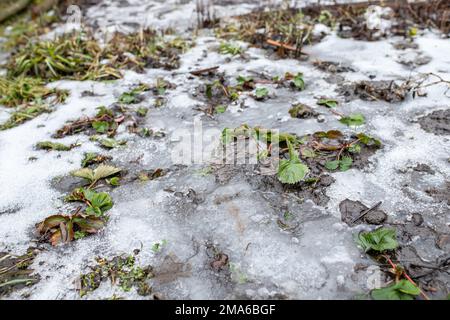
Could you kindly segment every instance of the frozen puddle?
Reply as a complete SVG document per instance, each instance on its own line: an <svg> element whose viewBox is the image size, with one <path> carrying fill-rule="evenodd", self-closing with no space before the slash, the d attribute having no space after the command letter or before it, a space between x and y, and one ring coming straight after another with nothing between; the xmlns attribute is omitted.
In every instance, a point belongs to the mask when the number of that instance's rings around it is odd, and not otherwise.
<svg viewBox="0 0 450 320"><path fill-rule="evenodd" d="M428 226L443 233L450 233L450 212L447 200L438 201L424 191L428 188L448 189L450 144L448 135L437 135L422 129L417 119L436 110L449 110L450 98L444 95L446 84L426 88L427 96L414 99L410 95L401 103L373 102L355 99L345 103L336 91L339 85L325 80L330 74L313 66L314 59L346 63L357 71L339 73L346 81L373 80L405 80L419 73L433 72L446 79L450 79L450 42L431 32L418 36L416 44L431 61L412 70L397 61L404 52L394 48L395 37L373 42L340 39L333 31L317 44L304 48L311 58L305 62L289 59L275 59L265 50L253 48L246 50L246 59L217 53L220 42L211 31L203 30L195 40L196 45L181 57L181 67L173 71L150 69L143 74L126 71L124 78L111 83L66 81L54 82L52 86L69 89L71 93L67 102L53 111L12 129L0 132L0 252L9 251L22 255L36 240L35 224L67 207L64 199L65 193L52 187L52 180L79 168L84 152L106 152L84 134L69 136L57 142L68 144L79 142L81 146L68 152L46 152L33 149L37 142L47 140L67 121L84 115L93 116L100 105L109 106L124 92L141 82L153 84L159 75L178 87L167 91L165 107L150 109L144 126L165 132L165 138L143 138L120 131L115 139L127 139L127 145L107 152L117 167L136 166L144 170L169 168L167 175L152 181L134 181L113 189L110 194L114 201L107 226L98 234L57 248L48 246L38 254L31 267L42 278L36 285L13 292L9 299L80 299L76 278L90 270L98 256L108 258L141 250L137 257L138 265L152 265L156 277L148 281L154 292L166 299L350 299L369 290L373 263L354 243L354 234L371 228L364 224L352 228L342 222L338 203L348 198L370 206L381 200L383 209L392 223L410 220L413 213L420 213ZM355 129L378 138L383 144L365 167L331 174L335 181L325 192L330 201L324 206L315 205L314 201L298 199L290 194L259 188L241 173L234 172L224 183L219 183L215 173L208 171L209 165L174 165L170 159L172 151L179 143L174 136L179 129L192 130L196 118L202 120L205 129L235 128L245 123L302 135L334 129L344 132L353 130L339 122L337 116L314 102L321 96L333 97L341 102L338 110L347 113L364 113L367 123ZM223 113L210 118L196 108L206 105L194 94L203 80L189 75L189 71L220 65L219 71L231 79L254 72L282 76L287 72L304 74L306 89L300 92L265 85L274 96L262 103L244 94ZM115 1L106 1L88 10L89 22L124 23L132 30L134 21L154 27L170 27L182 16L178 27L187 30L196 3L185 1L130 1L123 7ZM126 292L104 280L98 289L87 294L83 299L105 299L115 296L131 299L143 299L134 288ZM292 104L300 102L311 106L324 117L324 122L291 118L288 112ZM430 261L449 252L427 244L417 250L421 257ZM246 13L257 7L253 2L221 7L234 14ZM435 171L433 175L414 175L413 167L423 163ZM212 264L221 253L228 257L229 268L211 268ZM292 228L283 228L278 221L288 212L292 217ZM8 110L0 107L0 120L6 119ZM82 96L83 91L93 91L96 96ZM163 243L160 250L151 250L155 243ZM357 268L362 264L370 267L363 270ZM188 20L184 12L192 12Z"/></svg>

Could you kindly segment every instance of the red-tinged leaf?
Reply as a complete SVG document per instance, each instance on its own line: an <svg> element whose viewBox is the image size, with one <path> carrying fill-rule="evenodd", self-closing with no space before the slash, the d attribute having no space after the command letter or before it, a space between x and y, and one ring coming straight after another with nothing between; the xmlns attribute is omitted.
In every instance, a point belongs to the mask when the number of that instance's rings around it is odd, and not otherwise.
<svg viewBox="0 0 450 320"><path fill-rule="evenodd" d="M49 240L51 244L51 245L55 246L59 243L61 242L61 232L62 231L58 230L56 231L52 234L52 235Z"/></svg>
<svg viewBox="0 0 450 320"><path fill-rule="evenodd" d="M66 223L69 218L61 215L54 215L47 218L39 225L38 230L40 233L44 233L51 229L59 226L61 222L62 223Z"/></svg>
<svg viewBox="0 0 450 320"><path fill-rule="evenodd" d="M342 132L337 130L329 130L326 135L327 138L332 139L337 139L343 136Z"/></svg>
<svg viewBox="0 0 450 320"><path fill-rule="evenodd" d="M90 233L95 233L99 230L104 227L105 223L102 219L94 217L88 217L84 218L78 217L73 218L73 223L77 225L81 230Z"/></svg>
<svg viewBox="0 0 450 320"><path fill-rule="evenodd" d="M66 226L67 232L67 242L70 242L74 240L74 234L73 225L73 221L68 221Z"/></svg>
<svg viewBox="0 0 450 320"><path fill-rule="evenodd" d="M66 224L62 222L59 224L59 228L61 235L61 240L63 243L67 242L67 233Z"/></svg>

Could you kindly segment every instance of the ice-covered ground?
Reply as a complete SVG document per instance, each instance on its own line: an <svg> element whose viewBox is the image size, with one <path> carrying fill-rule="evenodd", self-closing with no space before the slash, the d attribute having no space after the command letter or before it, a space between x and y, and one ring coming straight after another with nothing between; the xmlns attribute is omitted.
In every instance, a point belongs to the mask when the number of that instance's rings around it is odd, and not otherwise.
<svg viewBox="0 0 450 320"><path fill-rule="evenodd" d="M295 197L284 195L274 204L276 193L257 190L238 174L223 185L217 183L213 174L204 174L207 164L173 168L170 154L178 143L173 136L181 129L192 130L194 121L201 119L205 128L221 130L226 127L235 128L245 123L300 134L333 129L350 130L338 121L338 117L324 108L317 106L316 110L325 116L325 122L290 118L288 112L292 103L299 102L314 106L318 96L338 97L335 85L324 80L330 75L313 67L312 61L317 59L348 63L357 71L340 74L348 81L404 79L416 74L433 72L450 79L450 42L430 30L417 38L418 50L431 58L431 62L411 70L396 61L406 52L393 48L394 38L373 42L339 38L332 32L319 43L305 48L310 55L309 61L277 59L260 49L248 48L248 59L218 54L215 49L221 42L206 30L195 39L196 45L182 56L181 68L174 71L148 70L142 75L127 70L123 79L110 83L60 81L51 85L71 90L70 98L52 113L43 115L15 128L0 132L0 251L24 252L35 238L34 225L53 213L64 211L64 194L52 187L52 180L79 168L84 151L103 151L84 134L63 138L62 143L80 142L82 146L67 152L36 151L33 146L41 140L51 140L51 135L67 121L86 115L95 115L97 106L113 104L122 92L141 82L153 84L159 75L178 86L168 91L167 106L149 111L145 126L165 131L166 137L144 139L123 131L116 138L128 140L128 144L109 152L117 166L126 167L136 160L142 169L175 168L162 178L146 182L138 181L115 188L111 193L114 203L109 222L102 232L65 246L49 247L38 255L32 266L41 276L41 281L29 288L13 293L12 298L19 298L26 291L31 299L79 299L74 282L98 256L110 257L142 248L138 263L175 274L170 280L151 280L154 291L172 299L264 298L348 299L367 291L370 272L354 272L358 263L373 264L356 246L353 237L363 226L351 228L341 221L338 204L345 199L359 200L368 205L383 201L382 208L393 221L405 219L418 211L432 227L448 233L450 224L448 203L435 201L423 191L426 185L444 189L450 175L449 163L450 145L448 136L424 132L416 121L420 116L448 108L450 99L444 95L445 84L427 88L427 96L414 99L410 96L402 103L368 102L357 99L340 105L339 110L346 113L362 112L368 121L357 129L381 139L385 146L369 159L371 164L362 170L353 169L332 174L336 180L326 191L329 201L326 207L317 206L310 199L301 204ZM307 88L299 93L267 86L275 97L260 103L244 94L236 104L211 119L193 108L203 104L192 95L201 81L190 77L188 71L217 65L230 78L257 72L272 75L303 72ZM123 1L105 1L101 6L90 8L86 20L109 24L142 21L153 27L173 26L183 28L196 19L193 2L159 2L128 0L129 5L120 6ZM224 275L211 270L207 244L211 244L229 256L231 275ZM124 292L106 282L85 298L108 298L114 294L131 299L141 299L135 291ZM281 205L292 213L300 225L293 231L284 231L278 226ZM429 165L436 173L414 182L407 170L420 163ZM421 243L418 237L418 253L425 261L446 253ZM231 0L232 5L220 7L230 15L246 12L255 7L255 3L239 4ZM161 240L168 240L160 253L152 253L151 246ZM182 264L184 270L172 271L170 261ZM7 118L8 110L0 107L0 120ZM92 90L97 96L82 97L82 91ZM140 105L150 105L150 99Z"/></svg>

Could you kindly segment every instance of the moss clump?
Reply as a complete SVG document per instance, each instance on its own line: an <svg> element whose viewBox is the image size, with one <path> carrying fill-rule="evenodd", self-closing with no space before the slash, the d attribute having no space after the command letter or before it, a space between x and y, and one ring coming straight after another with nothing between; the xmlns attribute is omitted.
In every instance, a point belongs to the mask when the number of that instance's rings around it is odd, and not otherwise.
<svg viewBox="0 0 450 320"><path fill-rule="evenodd" d="M149 279L153 277L152 268L151 266L141 267L137 266L135 256L131 255L129 256L117 256L110 260L99 258L96 259L97 264L93 267L91 267L92 271L81 275L79 287L80 296L84 296L89 292L91 292L98 288L102 282L108 279L114 284L117 284L123 291L127 292L136 286L138 295L147 296L152 292L151 287L145 282Z"/></svg>
<svg viewBox="0 0 450 320"><path fill-rule="evenodd" d="M304 104L300 103L298 104L293 105L289 111L290 116L293 118L299 118L306 119L310 118L315 117L319 114L316 112L310 107Z"/></svg>

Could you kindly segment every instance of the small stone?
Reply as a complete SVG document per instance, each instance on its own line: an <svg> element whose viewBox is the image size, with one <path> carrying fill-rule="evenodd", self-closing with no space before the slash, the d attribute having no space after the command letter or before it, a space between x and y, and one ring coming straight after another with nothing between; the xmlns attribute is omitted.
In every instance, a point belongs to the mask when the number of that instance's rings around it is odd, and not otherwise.
<svg viewBox="0 0 450 320"><path fill-rule="evenodd" d="M429 166L425 164L417 164L413 169L414 171L427 173L430 174L435 174L435 171Z"/></svg>
<svg viewBox="0 0 450 320"><path fill-rule="evenodd" d="M345 277L342 275L338 275L336 278L336 282L338 287L341 288L343 288L345 285Z"/></svg>
<svg viewBox="0 0 450 320"><path fill-rule="evenodd" d="M437 239L436 242L436 244L441 250L448 251L446 252L450 251L450 235L448 234L440 234Z"/></svg>
<svg viewBox="0 0 450 320"><path fill-rule="evenodd" d="M321 123L325 122L325 116L324 115L320 115L318 116L317 117L317 122Z"/></svg>
<svg viewBox="0 0 450 320"><path fill-rule="evenodd" d="M387 216L383 211L379 210L376 210L369 212L365 217L364 221L370 224L379 225L383 223L387 218Z"/></svg>
<svg viewBox="0 0 450 320"><path fill-rule="evenodd" d="M423 216L418 213L413 213L412 218L412 220L415 226L420 226L424 221Z"/></svg>

